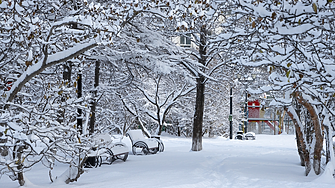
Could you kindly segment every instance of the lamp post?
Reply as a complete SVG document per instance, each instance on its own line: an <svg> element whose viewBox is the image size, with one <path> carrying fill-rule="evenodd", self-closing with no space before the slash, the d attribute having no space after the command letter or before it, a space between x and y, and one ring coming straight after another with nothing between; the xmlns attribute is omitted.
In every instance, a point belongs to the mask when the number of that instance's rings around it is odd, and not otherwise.
<svg viewBox="0 0 335 188"><path fill-rule="evenodd" d="M233 139L233 134L232 119L232 113L233 115L232 108L232 96L233 98L232 91L232 85L230 88L230 113L229 117L230 125L230 139Z"/></svg>
<svg viewBox="0 0 335 188"><path fill-rule="evenodd" d="M254 81L257 75L253 73L251 75L247 74L246 74L243 76L239 74L237 74L238 81L242 83L244 85L245 91L245 101L244 118L245 116L244 126L242 128L243 132L246 133L248 128L248 90L247 92L248 86L249 84Z"/></svg>

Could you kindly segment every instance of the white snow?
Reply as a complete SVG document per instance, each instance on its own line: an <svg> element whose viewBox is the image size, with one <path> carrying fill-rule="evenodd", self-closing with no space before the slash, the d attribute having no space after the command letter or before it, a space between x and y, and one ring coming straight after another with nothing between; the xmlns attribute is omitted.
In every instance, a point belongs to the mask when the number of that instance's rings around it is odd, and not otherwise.
<svg viewBox="0 0 335 188"><path fill-rule="evenodd" d="M136 156L130 154L126 162L120 161L116 161L111 165L102 165L102 167L86 169L88 173L84 173L77 182L73 182L68 185L59 182L51 184L49 180L48 170L41 165L36 166L25 174L29 182L26 187L33 188L47 187L68 188L88 188L95 187L104 188L115 187L130 188L134 187L139 188L149 188L153 187L168 188L202 188L206 187L235 188L245 187L260 188L280 187L285 188L293 188L302 187L306 188L325 187L335 187L335 181L331 177L330 167L326 167L326 171L322 176L317 176L313 173L309 176L304 176L304 168L299 165L300 162L296 147L295 135L256 135L256 140L230 140L220 137L203 139L203 150L199 152L194 152L190 151L192 138L182 138L170 136L162 136L161 138L165 145L165 151L156 155ZM1 187L8 188L18 188L18 182L12 182L7 176L3 176L0 180ZM59 176L66 171L67 166L61 164L57 164L53 172L53 176ZM124 141L131 150L130 143L128 138L124 138Z"/></svg>

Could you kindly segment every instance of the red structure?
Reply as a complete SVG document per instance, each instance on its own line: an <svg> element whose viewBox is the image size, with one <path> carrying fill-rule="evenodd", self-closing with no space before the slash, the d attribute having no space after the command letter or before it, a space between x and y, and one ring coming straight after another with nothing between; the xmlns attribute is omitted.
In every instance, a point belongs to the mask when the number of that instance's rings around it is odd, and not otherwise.
<svg viewBox="0 0 335 188"><path fill-rule="evenodd" d="M248 122L254 122L261 123L261 121L263 121L273 130L274 130L274 126L272 122L269 121L269 119L265 119L264 117L260 117L260 113L261 107L260 102L259 100L255 100L253 101L248 101L248 112L249 110L248 117ZM274 122L277 127L278 123L277 120L276 122L275 120Z"/></svg>
<svg viewBox="0 0 335 188"><path fill-rule="evenodd" d="M255 101L248 101L248 109L249 113L248 118L260 118L260 107L261 109L260 102L257 100L253 100Z"/></svg>

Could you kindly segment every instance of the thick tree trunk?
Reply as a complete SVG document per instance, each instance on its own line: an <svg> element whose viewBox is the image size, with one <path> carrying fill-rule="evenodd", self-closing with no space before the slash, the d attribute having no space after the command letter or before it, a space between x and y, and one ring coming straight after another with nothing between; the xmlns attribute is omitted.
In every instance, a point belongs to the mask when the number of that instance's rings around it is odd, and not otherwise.
<svg viewBox="0 0 335 188"><path fill-rule="evenodd" d="M204 94L205 88L204 81L204 77L202 76L199 77L201 78L197 78L197 84L196 103L195 110L193 127L192 144L192 151L201 151L202 149L202 128L203 122L204 102L204 98L205 100Z"/></svg>
<svg viewBox="0 0 335 188"><path fill-rule="evenodd" d="M303 133L300 126L299 125L298 121L300 121L298 118L298 120L296 119L291 111L287 110L287 114L289 115L292 120L296 130L297 140L297 145L300 158L300 159L304 161L300 164L304 163L305 169L305 175L307 176L309 173L311 169L311 163L309 157L309 152L307 148L307 146L305 140L303 136ZM300 148L302 152L299 152L299 148Z"/></svg>
<svg viewBox="0 0 335 188"><path fill-rule="evenodd" d="M315 140L313 160L313 168L317 176L318 175L321 173L321 160L323 145L323 137L320 123L318 115L315 110L313 105L303 98L300 92L296 92L296 97L299 103L303 105L308 111L310 114L312 122L311 122L314 127Z"/></svg>
<svg viewBox="0 0 335 188"><path fill-rule="evenodd" d="M205 78L203 75L199 74L197 80L196 78L197 86L195 110L193 126L192 143L192 151L201 151L202 149L202 137L203 117L204 111L205 89ZM200 36L199 52L200 58L198 59L199 63L205 66L206 66L207 56L206 48L207 40L206 42L207 32L206 25L203 25L201 29Z"/></svg>

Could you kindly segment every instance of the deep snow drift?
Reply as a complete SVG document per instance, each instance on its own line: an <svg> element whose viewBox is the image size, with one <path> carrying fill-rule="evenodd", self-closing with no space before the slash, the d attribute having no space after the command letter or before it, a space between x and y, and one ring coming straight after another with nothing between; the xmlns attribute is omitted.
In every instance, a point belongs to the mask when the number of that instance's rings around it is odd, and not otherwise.
<svg viewBox="0 0 335 188"><path fill-rule="evenodd" d="M190 151L191 145L191 138L181 138L170 136L161 136L165 146L165 151L156 155L136 156L130 154L126 162L117 161L110 165L102 165L101 167L89 169L79 178L78 182L71 183L67 185L59 182L55 183L50 183L47 169L39 165L35 167L30 171L26 173L26 177L29 181L26 186L27 187L87 188L96 187L102 188L117 187L121 188L130 187L143 188L154 187L165 188L169 187L174 188L179 188L230 187L228 188L255 187L263 188L272 187L293 188L302 187L306 188L325 187L335 187L335 181L330 177L328 172L323 176L319 177L311 173L308 177L304 176L304 168L299 165L299 158L296 147L295 136L291 135L256 135L256 140L231 140L220 137L203 139L203 150L199 152L194 152ZM3 176L0 180L0 188L13 188L19 187L17 182L12 182L7 176ZM66 170L66 165L58 164L53 172L53 175L59 175ZM126 137L123 141L130 147L130 141Z"/></svg>

